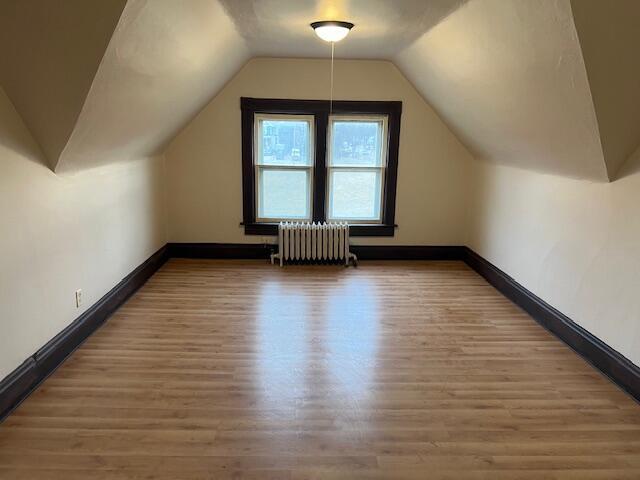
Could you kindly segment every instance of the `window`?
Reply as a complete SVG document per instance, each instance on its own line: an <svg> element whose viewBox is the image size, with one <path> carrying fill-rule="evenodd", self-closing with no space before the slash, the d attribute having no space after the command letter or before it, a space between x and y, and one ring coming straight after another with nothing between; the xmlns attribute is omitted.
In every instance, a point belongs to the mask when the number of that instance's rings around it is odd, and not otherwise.
<svg viewBox="0 0 640 480"><path fill-rule="evenodd" d="M313 116L275 115L255 115L256 153L254 163L256 171L257 212L256 221L263 222L286 220L302 220L311 221L311 201L314 151L313 146Z"/></svg>
<svg viewBox="0 0 640 480"><path fill-rule="evenodd" d="M353 236L392 236L394 232L395 202L401 107L401 102L335 101L330 116L328 101L312 100L287 100L242 98L243 222L247 234L276 235L278 221L348 221Z"/></svg>
<svg viewBox="0 0 640 480"><path fill-rule="evenodd" d="M366 117L337 115L331 117L329 131L330 139L327 171L328 175L328 206L327 219L336 221L345 220L351 223L382 223L382 192L384 172L386 165L386 130L387 116Z"/></svg>

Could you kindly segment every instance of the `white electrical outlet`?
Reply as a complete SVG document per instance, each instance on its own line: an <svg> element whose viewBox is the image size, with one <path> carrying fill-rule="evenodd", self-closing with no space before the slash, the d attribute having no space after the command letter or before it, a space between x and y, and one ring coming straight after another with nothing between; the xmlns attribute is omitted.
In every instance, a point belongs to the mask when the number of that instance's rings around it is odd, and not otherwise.
<svg viewBox="0 0 640 480"><path fill-rule="evenodd" d="M80 289L76 290L75 295L76 307L79 308L82 304L82 291L83 290Z"/></svg>

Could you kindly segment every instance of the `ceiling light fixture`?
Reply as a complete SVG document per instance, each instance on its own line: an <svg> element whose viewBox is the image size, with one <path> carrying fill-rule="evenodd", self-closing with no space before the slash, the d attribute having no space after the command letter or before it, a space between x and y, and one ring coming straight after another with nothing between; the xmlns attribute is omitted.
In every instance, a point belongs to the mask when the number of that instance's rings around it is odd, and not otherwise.
<svg viewBox="0 0 640 480"><path fill-rule="evenodd" d="M334 73L334 59L335 43L340 41L345 38L354 26L353 23L342 21L318 21L310 24L319 38L331 44L330 86L329 109L329 116L331 117L333 110L333 95Z"/></svg>
<svg viewBox="0 0 640 480"><path fill-rule="evenodd" d="M338 42L345 38L354 26L353 23L342 21L318 21L310 24L318 37L325 41L333 43Z"/></svg>

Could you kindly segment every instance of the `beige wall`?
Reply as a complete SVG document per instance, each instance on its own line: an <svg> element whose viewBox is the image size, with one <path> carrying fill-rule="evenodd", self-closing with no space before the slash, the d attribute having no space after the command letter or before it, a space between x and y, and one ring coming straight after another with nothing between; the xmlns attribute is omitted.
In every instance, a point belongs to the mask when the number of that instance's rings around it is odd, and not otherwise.
<svg viewBox="0 0 640 480"><path fill-rule="evenodd" d="M329 96L329 62L325 60L279 59L254 59L246 64L221 92L171 143L166 152L167 165L169 238L176 242L261 242L261 237L245 236L239 224L242 218L240 102L241 96L307 99L323 99ZM390 243L408 245L462 244L464 238L466 198L468 187L467 167L471 156L392 63L381 61L337 61L335 68L335 85L334 98L356 100L403 100L403 110L400 147L396 223L400 226L392 239L355 239L360 243Z"/></svg>
<svg viewBox="0 0 640 480"><path fill-rule="evenodd" d="M626 165L619 180L609 184L595 183L541 174L509 167L496 166L478 162L473 167L473 176L476 181L468 245L474 250L513 277L517 281L635 363L640 365L640 216L638 210L640 203L640 157L636 162Z"/></svg>
<svg viewBox="0 0 640 480"><path fill-rule="evenodd" d="M0 246L2 257L0 280L0 379L7 375L108 291L167 241L164 221L162 181L163 159L145 159L57 177L48 167L41 152L5 94L0 87L0 216L2 223ZM74 291L80 287L83 291L83 307L76 309Z"/></svg>

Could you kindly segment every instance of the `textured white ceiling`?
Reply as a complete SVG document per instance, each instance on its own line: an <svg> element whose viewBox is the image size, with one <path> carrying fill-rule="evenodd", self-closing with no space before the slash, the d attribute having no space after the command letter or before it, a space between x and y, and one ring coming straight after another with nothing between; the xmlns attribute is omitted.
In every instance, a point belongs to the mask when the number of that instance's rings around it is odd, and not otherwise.
<svg viewBox="0 0 640 480"><path fill-rule="evenodd" d="M337 51L339 56L385 58L400 50L464 2L460 0L437 0L426 2L418 0L370 0L330 1L288 0L239 1L186 0L129 0L101 63L74 130L58 162L57 171L91 167L103 163L159 153L167 142L212 98L250 56L327 56L330 47L314 35L309 23L318 19L345 18L357 24L344 48Z"/></svg>
<svg viewBox="0 0 640 480"><path fill-rule="evenodd" d="M343 58L364 58L389 59L465 2L467 0L219 0L234 22L239 33L246 41L254 56L295 57L326 57L330 45L316 38L308 24L317 20L344 20L356 24L346 41L336 44L336 56Z"/></svg>
<svg viewBox="0 0 640 480"><path fill-rule="evenodd" d="M160 153L165 144L194 116L249 58L249 52L222 8L217 2L209 0L129 0L120 19L83 107L75 129L60 159L57 171L83 168L114 161L121 161Z"/></svg>
<svg viewBox="0 0 640 480"><path fill-rule="evenodd" d="M158 153L252 56L295 57L327 57L330 46L315 37L308 23L323 19L342 19L356 23L353 33L337 46L336 57L391 59L473 153L487 160L556 174L602 181L609 179L640 140L637 126L640 113L636 99L640 77L636 52L638 1L621 0L604 8L598 0L575 0L578 32L569 0L180 0L128 0L91 84L91 73L100 55L100 40L123 0L105 0L99 4L109 11L105 19L80 0L68 0L46 20L46 8L16 19L2 11L1 19L13 18L5 30L4 50L16 38L30 38L13 57L4 54L2 66L6 91L55 167L75 169ZM53 8L46 0L5 0L1 8L27 6L33 11L40 4ZM613 21L626 27L619 35L610 26Z"/></svg>
<svg viewBox="0 0 640 480"><path fill-rule="evenodd" d="M500 163L578 178L608 181L600 143L597 123L585 68L574 24L569 0L472 0L428 32L396 57L396 63L464 143L480 158Z"/></svg>

